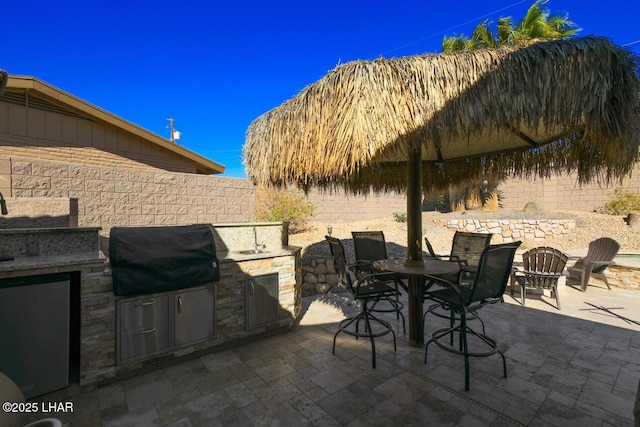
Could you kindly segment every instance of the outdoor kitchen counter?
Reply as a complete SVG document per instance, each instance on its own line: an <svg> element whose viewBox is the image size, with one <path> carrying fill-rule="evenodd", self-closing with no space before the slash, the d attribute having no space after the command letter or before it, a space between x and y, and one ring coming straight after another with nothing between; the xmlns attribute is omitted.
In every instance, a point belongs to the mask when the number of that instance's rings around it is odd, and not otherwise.
<svg viewBox="0 0 640 427"><path fill-rule="evenodd" d="M53 255L46 255L26 257L17 257L13 260L0 262L0 277L5 278L28 275L47 274L57 272L66 272L78 270L78 266L95 263L104 262L105 258L97 251L76 253Z"/></svg>
<svg viewBox="0 0 640 427"><path fill-rule="evenodd" d="M293 246L283 246L285 247L270 249L264 249L263 252L257 253L249 253L250 250L244 251L217 251L217 255L220 262L240 262L260 259L264 259L285 256L289 256L294 254L302 249L301 247Z"/></svg>

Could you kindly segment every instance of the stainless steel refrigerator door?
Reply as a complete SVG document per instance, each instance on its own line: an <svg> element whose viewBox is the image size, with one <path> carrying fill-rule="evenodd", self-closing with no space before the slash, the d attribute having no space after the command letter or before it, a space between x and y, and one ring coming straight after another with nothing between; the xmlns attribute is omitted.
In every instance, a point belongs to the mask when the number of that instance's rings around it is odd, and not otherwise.
<svg viewBox="0 0 640 427"><path fill-rule="evenodd" d="M70 282L67 275L65 280L61 280L60 274L52 277L36 276L19 279L8 279L0 282L0 371L12 379L20 388L27 399L69 386L69 352Z"/></svg>

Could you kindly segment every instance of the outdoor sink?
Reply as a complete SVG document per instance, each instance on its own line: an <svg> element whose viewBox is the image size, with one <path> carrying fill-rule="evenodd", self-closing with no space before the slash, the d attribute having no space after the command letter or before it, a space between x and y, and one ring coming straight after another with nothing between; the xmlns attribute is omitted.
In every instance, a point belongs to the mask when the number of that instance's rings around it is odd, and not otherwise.
<svg viewBox="0 0 640 427"><path fill-rule="evenodd" d="M237 253L245 255L258 254L268 253L270 251L268 251L261 249L251 249L247 250L237 251Z"/></svg>

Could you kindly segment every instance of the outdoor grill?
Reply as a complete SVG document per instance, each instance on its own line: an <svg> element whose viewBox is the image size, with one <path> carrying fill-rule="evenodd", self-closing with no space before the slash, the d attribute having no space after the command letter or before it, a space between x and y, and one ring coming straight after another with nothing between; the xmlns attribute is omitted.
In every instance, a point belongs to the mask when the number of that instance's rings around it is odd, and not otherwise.
<svg viewBox="0 0 640 427"><path fill-rule="evenodd" d="M110 232L109 253L112 274L114 294L121 296L154 293L187 288L219 280L219 266L212 231L208 225L198 224L199 225L155 227L113 227Z"/></svg>

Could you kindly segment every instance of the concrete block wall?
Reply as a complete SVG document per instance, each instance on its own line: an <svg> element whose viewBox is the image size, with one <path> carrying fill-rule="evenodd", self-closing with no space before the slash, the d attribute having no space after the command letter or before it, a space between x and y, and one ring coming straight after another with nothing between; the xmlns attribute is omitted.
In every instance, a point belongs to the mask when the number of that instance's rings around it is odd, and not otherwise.
<svg viewBox="0 0 640 427"><path fill-rule="evenodd" d="M0 183L12 183L9 189L2 193L8 200L9 216L31 214L37 218L54 217L55 221L42 226L96 226L102 228L101 236L107 236L112 226L152 226L200 223L241 223L254 221L255 187L246 179L228 178L167 171L96 166L75 163L28 160L10 160L0 157ZM501 202L505 209L521 210L527 202L536 201L548 210L568 210L591 211L610 200L617 184L601 187L596 184L580 187L573 176L531 180L507 180L500 184ZM313 190L306 197L316 206L313 220L331 224L386 217L406 212L406 196L394 193L380 195L354 196L339 192L330 193ZM623 181L621 187L640 194L640 165L633 175ZM67 199L77 199L77 212L63 212L68 204ZM0 216L0 227L4 227ZM73 219L74 224L68 224Z"/></svg>
<svg viewBox="0 0 640 427"><path fill-rule="evenodd" d="M341 223L388 217L392 217L393 213L406 213L406 198L405 194L394 193L384 194L371 194L364 196L357 196L346 194L342 191L332 193L313 190L308 193L308 200L316 206L313 220L327 222L327 224L336 223Z"/></svg>
<svg viewBox="0 0 640 427"><path fill-rule="evenodd" d="M11 160L11 176L13 199L22 199L22 203L36 202L40 198L64 198L77 199L77 226L102 227L101 236L106 237L113 226L156 226L201 223L239 223L252 221L254 217L255 190L249 180L163 171L93 166L74 163Z"/></svg>
<svg viewBox="0 0 640 427"><path fill-rule="evenodd" d="M72 205L77 206L77 200L63 197L47 197L23 198L5 197L8 214L0 216L0 229L37 228L66 227L72 227L77 226L77 216L73 217L71 213L73 209Z"/></svg>
<svg viewBox="0 0 640 427"><path fill-rule="evenodd" d="M605 205L614 194L615 189L619 187L636 194L640 195L640 164L637 164L631 174L620 182L604 183L600 184L596 183L579 186L575 174L570 174L558 177L553 177L546 179L509 179L499 184L499 189L502 197L501 202L505 209L521 210L527 202L538 202L547 210L593 211Z"/></svg>

